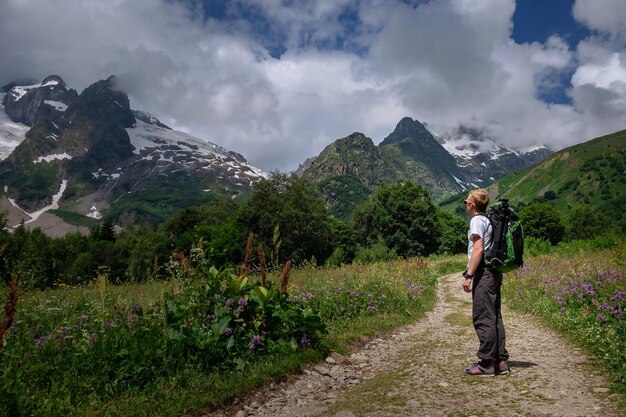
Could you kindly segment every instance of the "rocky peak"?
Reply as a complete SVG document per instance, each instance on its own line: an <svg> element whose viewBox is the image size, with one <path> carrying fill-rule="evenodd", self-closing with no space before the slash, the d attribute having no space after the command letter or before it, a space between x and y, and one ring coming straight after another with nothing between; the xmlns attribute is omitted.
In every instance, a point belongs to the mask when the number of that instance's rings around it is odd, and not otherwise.
<svg viewBox="0 0 626 417"><path fill-rule="evenodd" d="M437 142L427 129L420 122L409 117L404 117L397 125L393 132L386 137L380 144L379 146L383 146L397 143L407 138L415 139L419 141L430 142Z"/></svg>
<svg viewBox="0 0 626 417"><path fill-rule="evenodd" d="M327 146L303 173L303 177L315 180L326 178L330 175L340 175L351 176L358 179L365 187L372 189L391 178L391 182L395 182L396 178L392 170L384 159L380 150L370 138L359 132L355 132L348 136L337 140L332 144Z"/></svg>
<svg viewBox="0 0 626 417"><path fill-rule="evenodd" d="M118 80L114 75L108 78L97 82L89 86L81 93L79 105L76 109L76 113L89 118L96 122L100 121L107 124L115 123L125 128L134 126L135 118L130 107L128 96L118 88Z"/></svg>
<svg viewBox="0 0 626 417"><path fill-rule="evenodd" d="M73 90L67 90L64 82L60 76L52 75L45 78L41 83L28 85L13 85L5 96L2 103L5 109L5 113L15 122L22 123L28 126L34 126L39 120L48 119L51 115L63 113L77 98L77 93Z"/></svg>
<svg viewBox="0 0 626 417"><path fill-rule="evenodd" d="M340 144L344 144L352 149L365 149L363 150L375 149L375 146L372 140L364 135L364 134L359 132L355 132L350 135L342 139L339 139L338 142Z"/></svg>
<svg viewBox="0 0 626 417"><path fill-rule="evenodd" d="M62 86L64 89L66 85L64 81L60 76L56 75L50 75L43 80L41 84L44 85L57 85Z"/></svg>

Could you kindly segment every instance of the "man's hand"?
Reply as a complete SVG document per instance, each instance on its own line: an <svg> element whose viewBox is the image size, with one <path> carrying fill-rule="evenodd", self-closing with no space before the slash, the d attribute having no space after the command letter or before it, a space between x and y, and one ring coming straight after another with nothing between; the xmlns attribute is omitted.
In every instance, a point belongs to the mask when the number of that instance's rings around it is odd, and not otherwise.
<svg viewBox="0 0 626 417"><path fill-rule="evenodd" d="M464 279L464 280L462 285L463 289L466 293L470 293L472 289L472 279L468 278Z"/></svg>

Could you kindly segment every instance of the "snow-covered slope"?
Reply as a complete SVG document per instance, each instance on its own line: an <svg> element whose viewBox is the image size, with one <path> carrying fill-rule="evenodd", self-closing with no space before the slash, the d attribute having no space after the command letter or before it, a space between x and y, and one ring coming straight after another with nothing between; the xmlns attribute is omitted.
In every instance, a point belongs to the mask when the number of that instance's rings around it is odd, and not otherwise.
<svg viewBox="0 0 626 417"><path fill-rule="evenodd" d="M0 93L0 160L5 159L13 150L20 143L24 140L26 132L31 128L21 123L13 122L7 115L4 110L4 106L1 104L3 99L6 94L4 93Z"/></svg>
<svg viewBox="0 0 626 417"><path fill-rule="evenodd" d="M152 124L137 119L134 127L126 129L132 145L135 149L134 153L141 156L141 159L161 163L175 163L192 168L217 169L226 170L232 177L243 180L252 181L269 177L265 172L251 165L239 154L229 151L218 145L206 140L200 139L185 133L161 127L163 125L155 118L151 118Z"/></svg>
<svg viewBox="0 0 626 417"><path fill-rule="evenodd" d="M475 129L459 128L449 131L424 123L425 127L433 136L448 152L459 160L465 160L470 161L475 159L479 155L488 156L489 159L495 161L507 155L523 156L538 151L545 151L552 152L547 146L537 145L517 148L509 147L505 147L495 139L481 131ZM462 162L458 165L462 166Z"/></svg>

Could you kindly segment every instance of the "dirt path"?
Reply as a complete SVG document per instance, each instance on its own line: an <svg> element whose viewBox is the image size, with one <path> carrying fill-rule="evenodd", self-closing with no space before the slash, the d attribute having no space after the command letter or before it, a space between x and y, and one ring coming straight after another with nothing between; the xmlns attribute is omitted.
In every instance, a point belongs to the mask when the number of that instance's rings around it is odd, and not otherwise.
<svg viewBox="0 0 626 417"><path fill-rule="evenodd" d="M471 296L462 291L460 273L440 278L438 289L439 300L434 311L413 325L403 327L385 339L373 340L362 349L346 357L334 354L323 364L315 365L282 383L269 385L226 407L203 416L326 416L330 417L379 416L623 416L625 411L618 408L619 395L608 393L609 382L582 351L572 346L568 341L542 326L531 317L512 312L504 307L503 315L507 332L507 347L511 355L509 375L486 378L463 376L463 369L476 359L477 340L471 324Z"/></svg>

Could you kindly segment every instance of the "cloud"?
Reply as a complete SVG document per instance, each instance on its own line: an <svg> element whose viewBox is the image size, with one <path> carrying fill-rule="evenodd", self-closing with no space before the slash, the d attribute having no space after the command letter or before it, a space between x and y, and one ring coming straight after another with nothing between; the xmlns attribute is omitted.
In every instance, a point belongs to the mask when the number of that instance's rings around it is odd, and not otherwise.
<svg viewBox="0 0 626 417"><path fill-rule="evenodd" d="M626 43L626 21L623 16L626 16L626 2L619 0L576 0L573 9L574 18L591 29L596 30L608 35L611 39L622 43Z"/></svg>
<svg viewBox="0 0 626 417"><path fill-rule="evenodd" d="M618 0L599 0L595 1L577 0L573 8L574 17L582 23L595 30L596 34L580 42L577 48L577 57L578 65L571 79L572 85L571 95L575 106L587 126L586 131L607 133L612 131L624 129L626 125L626 23L623 18L626 14L626 3Z"/></svg>
<svg viewBox="0 0 626 417"><path fill-rule="evenodd" d="M598 32L573 50L557 35L542 43L516 44L511 38L515 0L440 0L436 1L362 0L293 0L289 2L268 0L229 0L221 16L207 16L200 0L171 1L167 0L5 0L0 3L0 48L3 52L3 64L0 68L0 84L24 77L42 78L53 73L61 75L69 86L79 90L96 81L116 73L134 108L149 111L172 127L212 141L244 155L252 163L266 170L291 170L335 140L358 130L379 143L404 115L432 124L455 129L460 124L486 130L512 147L546 143L559 147L624 128L624 30L615 14L601 12L595 1L577 1L573 11L578 20ZM561 85L561 79L572 74L571 105L547 104L542 96ZM612 7L623 8L621 0L616 0Z"/></svg>

